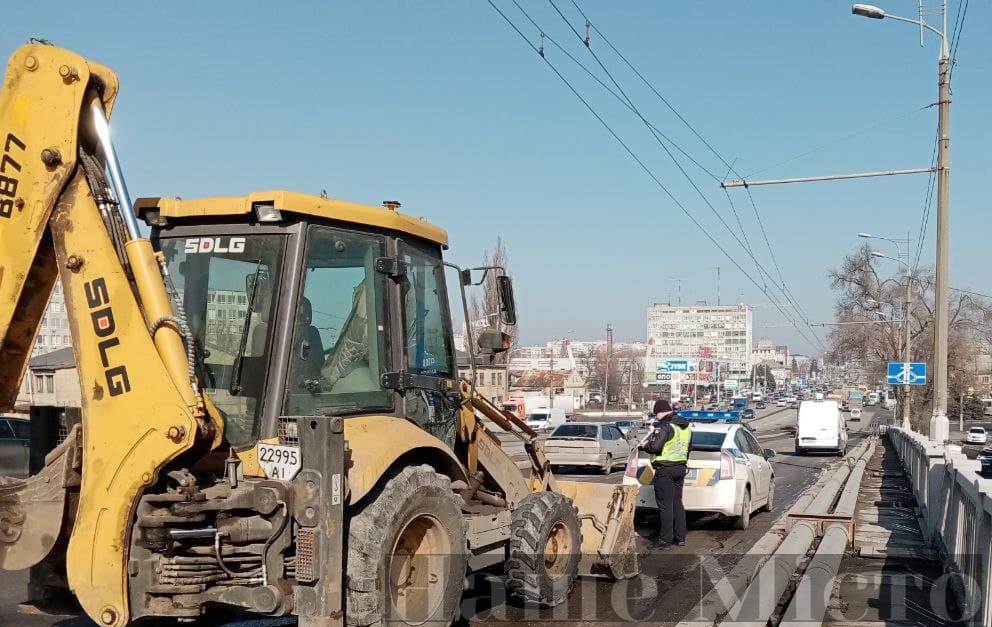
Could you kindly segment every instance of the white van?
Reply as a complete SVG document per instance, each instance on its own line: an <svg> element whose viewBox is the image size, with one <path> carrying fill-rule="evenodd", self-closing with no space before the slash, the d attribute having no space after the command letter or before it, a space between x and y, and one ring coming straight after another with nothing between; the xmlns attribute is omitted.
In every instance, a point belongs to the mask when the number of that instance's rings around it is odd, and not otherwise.
<svg viewBox="0 0 992 627"><path fill-rule="evenodd" d="M836 451L840 456L846 452L848 436L844 419L836 402L832 400L814 400L801 402L798 414L798 425L795 446L796 452L801 455L811 451Z"/></svg>
<svg viewBox="0 0 992 627"><path fill-rule="evenodd" d="M566 419L565 409L558 407L549 408L545 407L540 407L527 414L526 419L527 425L536 431L549 431L565 423Z"/></svg>

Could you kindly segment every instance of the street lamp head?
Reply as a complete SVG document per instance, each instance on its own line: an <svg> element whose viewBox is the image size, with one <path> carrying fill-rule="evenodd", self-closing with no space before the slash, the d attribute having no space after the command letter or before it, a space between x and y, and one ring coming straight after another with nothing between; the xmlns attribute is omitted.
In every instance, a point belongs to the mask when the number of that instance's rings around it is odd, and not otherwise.
<svg viewBox="0 0 992 627"><path fill-rule="evenodd" d="M862 238L869 239L874 237L874 236L868 233L862 232L860 232L856 235L860 238Z"/></svg>
<svg viewBox="0 0 992 627"><path fill-rule="evenodd" d="M883 19L886 15L884 10L873 5L863 4L854 4L852 7L852 13L861 16L873 19Z"/></svg>
<svg viewBox="0 0 992 627"><path fill-rule="evenodd" d="M871 256L878 258L883 258L887 256L882 253L877 251L871 251Z"/></svg>

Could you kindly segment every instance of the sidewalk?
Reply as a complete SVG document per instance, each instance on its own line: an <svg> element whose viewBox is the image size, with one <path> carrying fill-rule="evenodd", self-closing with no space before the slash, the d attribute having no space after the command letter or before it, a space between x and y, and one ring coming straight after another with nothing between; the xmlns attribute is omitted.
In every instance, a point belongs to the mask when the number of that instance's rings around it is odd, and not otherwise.
<svg viewBox="0 0 992 627"><path fill-rule="evenodd" d="M887 438L881 438L866 470L856 511L854 546L843 559L835 582L830 604L823 624L836 626L915 625L965 625L955 621L959 616L944 568L922 534L914 497L899 458Z"/></svg>

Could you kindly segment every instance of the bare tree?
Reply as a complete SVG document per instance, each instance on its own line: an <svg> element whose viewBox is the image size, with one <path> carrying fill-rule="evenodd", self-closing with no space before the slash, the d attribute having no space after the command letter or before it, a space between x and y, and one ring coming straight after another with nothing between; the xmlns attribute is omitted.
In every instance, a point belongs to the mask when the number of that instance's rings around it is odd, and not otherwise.
<svg viewBox="0 0 992 627"><path fill-rule="evenodd" d="M903 276L881 277L874 266L870 246L864 245L843 258L841 265L828 271L831 287L837 296L834 308L837 321L867 323L838 326L829 334L830 350L827 357L833 362L858 364L866 373L869 385L884 376L886 361L903 361L904 326L886 321L880 314L888 314L890 319L903 319L906 289ZM931 269L919 268L913 278L911 290L912 298L909 320L912 352L910 360L933 363L934 278ZM974 347L973 319L976 312L972 298L955 294L950 305L949 362L949 386L952 396L965 384L965 364ZM911 416L914 428L923 431L929 424L933 392L929 377L927 385L914 388ZM895 392L901 409L905 402L904 388L900 385Z"/></svg>
<svg viewBox="0 0 992 627"><path fill-rule="evenodd" d="M593 392L606 392L605 397L611 399L620 399L635 404L641 403L644 399L644 351L630 346L615 346L607 369L607 349L603 345L582 358L585 369L588 373L586 380L586 388ZM609 380L603 383L607 376Z"/></svg>
<svg viewBox="0 0 992 627"><path fill-rule="evenodd" d="M503 324L500 318L500 297L496 279L501 272L510 277L509 260L504 241L498 236L493 250L484 252L484 266L503 268L503 270L490 270L486 274L480 290L472 296L469 305L469 312L471 320L465 323L477 326L488 326L498 329L511 337L511 350L496 356L496 362L505 363L517 342L517 327Z"/></svg>

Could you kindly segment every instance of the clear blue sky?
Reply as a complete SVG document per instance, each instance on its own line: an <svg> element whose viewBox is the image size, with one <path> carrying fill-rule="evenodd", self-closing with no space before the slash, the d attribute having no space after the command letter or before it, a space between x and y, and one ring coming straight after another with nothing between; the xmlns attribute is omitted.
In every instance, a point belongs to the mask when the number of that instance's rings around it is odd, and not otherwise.
<svg viewBox="0 0 992 627"><path fill-rule="evenodd" d="M373 203L398 198L406 211L447 227L452 239L451 258L458 263L475 263L500 234L506 241L516 282L524 341L599 337L609 321L622 339L644 339L646 305L675 298L673 278L682 278L682 301L715 300L715 266L722 266L722 300L757 304L755 339L766 336L811 352L753 285L692 226L544 64L483 0L422 2L87 3L84 11L56 3L13 4L5 11L0 48L6 56L30 36L46 37L116 69L123 87L112 123L132 194L195 197L280 187ZM727 159L746 175L808 149L936 101L936 40L921 48L911 25L853 17L848 2L581 2L592 20ZM855 232L870 231L895 236L919 229L927 178L919 176L753 189L786 281L812 320L830 319L832 302L824 272L857 244ZM992 108L992 6L979 0L970 5L953 82L952 285L988 292L989 238L992 226L986 183L992 178L988 113ZM760 175L787 176L923 166L929 164L937 111L929 108ZM642 125L548 43L547 54L695 215L752 274L755 266L716 220ZM594 34L592 44L647 118L718 175L726 171L675 117L624 69ZM520 0L545 30L592 68L596 63L546 1ZM759 260L774 272L747 198L739 190L732 195ZM689 164L687 169L730 223L726 197L714 181ZM495 0L536 44L539 35L508 0ZM894 13L914 15L915 1L889 0L882 5ZM555 0L577 28L583 27L569 0ZM923 256L933 256L933 221Z"/></svg>

